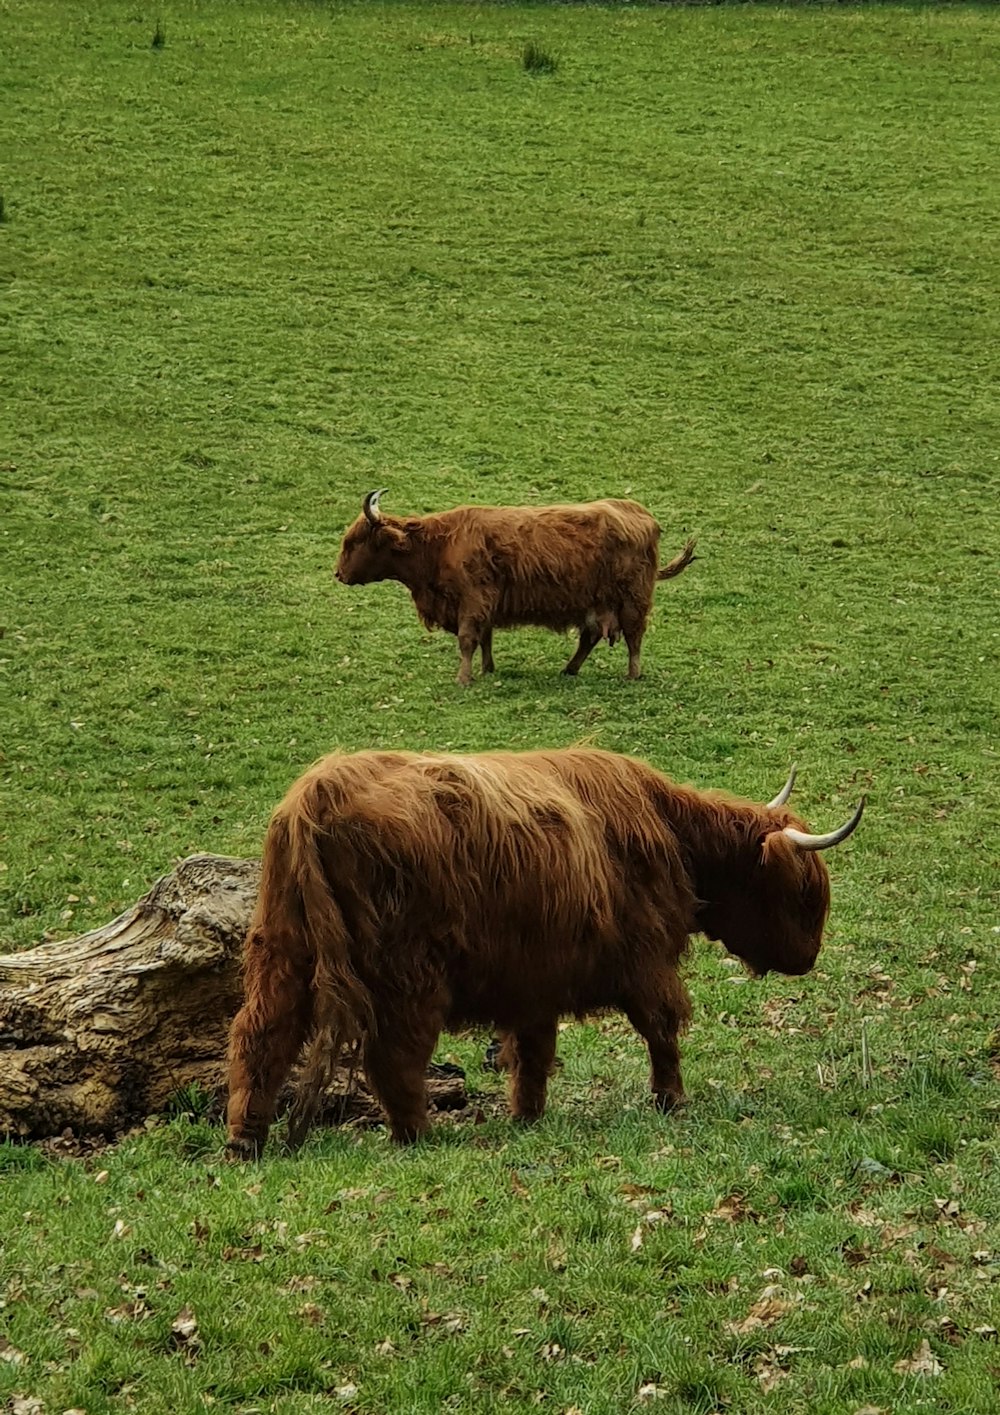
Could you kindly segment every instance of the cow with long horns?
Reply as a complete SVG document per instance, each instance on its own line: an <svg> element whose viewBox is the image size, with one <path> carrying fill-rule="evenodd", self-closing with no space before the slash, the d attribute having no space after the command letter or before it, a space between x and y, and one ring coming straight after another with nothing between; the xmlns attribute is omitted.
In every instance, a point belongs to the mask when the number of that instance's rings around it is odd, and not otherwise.
<svg viewBox="0 0 1000 1415"><path fill-rule="evenodd" d="M620 500L542 507L460 507L438 514L406 518L387 516L379 506L384 489L366 495L361 514L345 534L334 575L347 586L391 579L400 581L410 592L421 621L429 628L440 627L458 637L461 659L458 682L471 683L473 654L480 649L483 673L493 671L492 635L495 628L529 625L579 633L578 647L563 671L574 676L602 637L613 643L623 635L629 652L628 678L640 675L640 652L656 583L680 574L695 556L693 539L663 568L658 559L660 528L649 512L635 501Z"/></svg>
<svg viewBox="0 0 1000 1415"><path fill-rule="evenodd" d="M293 786L271 819L263 854L261 890L245 944L245 1002L230 1031L228 1141L236 1156L257 1155L264 1144L280 1089L306 1040L312 1039L305 1096L292 1128L297 1140L305 1132L323 1068L350 1041L360 1042L364 1068L398 1142L415 1141L428 1127L424 1074L441 1029L486 1024L500 1030L513 1115L531 1120L543 1112L559 1017L622 1009L648 1045L655 1102L666 1111L684 1098L677 1040L691 1009L678 967L691 933L721 940L754 973L804 974L814 965L829 905L829 879L821 852L849 837L861 818L863 801L845 826L816 836L785 806L794 779L767 805L676 784L643 762L596 749L454 755L374 751L325 757Z"/></svg>

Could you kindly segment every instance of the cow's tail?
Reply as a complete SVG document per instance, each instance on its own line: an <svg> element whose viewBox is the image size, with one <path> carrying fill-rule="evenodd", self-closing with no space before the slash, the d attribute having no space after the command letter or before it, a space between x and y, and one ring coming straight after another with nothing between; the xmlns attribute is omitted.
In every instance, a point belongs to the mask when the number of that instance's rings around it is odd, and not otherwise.
<svg viewBox="0 0 1000 1415"><path fill-rule="evenodd" d="M303 1141L317 1113L345 1047L357 1042L373 1024L372 996L357 975L352 960L354 942L338 898L340 883L331 879L323 855L330 859L334 852L321 846L335 834L335 820L330 819L333 804L318 782L307 782L295 798L284 803L272 821L264 848L260 901L269 901L278 918L296 928L304 945L314 999L313 1023L289 1116L288 1142L295 1147ZM265 928L276 920L260 919Z"/></svg>
<svg viewBox="0 0 1000 1415"><path fill-rule="evenodd" d="M662 581L672 578L681 573L695 558L696 538L690 538L680 553L666 565L658 569L657 580Z"/></svg>

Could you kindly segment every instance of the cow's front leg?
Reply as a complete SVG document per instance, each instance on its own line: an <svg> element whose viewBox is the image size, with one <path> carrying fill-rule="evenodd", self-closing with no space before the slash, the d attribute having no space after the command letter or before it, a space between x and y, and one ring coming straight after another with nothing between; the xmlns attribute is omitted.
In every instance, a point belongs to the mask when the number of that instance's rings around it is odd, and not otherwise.
<svg viewBox="0 0 1000 1415"><path fill-rule="evenodd" d="M526 1121L538 1119L544 1113L548 1079L554 1064L556 1045L556 1020L553 1020L506 1034L501 1051L501 1062L509 1071L509 1106L513 1116Z"/></svg>
<svg viewBox="0 0 1000 1415"><path fill-rule="evenodd" d="M578 646L574 654L563 670L564 675L576 676L580 668L600 640L600 634L596 628L585 625L580 629Z"/></svg>
<svg viewBox="0 0 1000 1415"><path fill-rule="evenodd" d="M482 660L482 673L494 673L494 662L492 652L492 626L483 629L480 636L480 644Z"/></svg>
<svg viewBox="0 0 1000 1415"><path fill-rule="evenodd" d="M457 682L465 687L472 683L472 664L473 656L481 641L481 632L479 627L473 620L464 619L459 621L458 638L461 657L460 667L457 678Z"/></svg>
<svg viewBox="0 0 1000 1415"><path fill-rule="evenodd" d="M651 987L647 979L640 995L627 1000L625 1009L631 1023L646 1041L651 1063L651 1087L656 1105L660 1110L667 1111L682 1103L685 1097L681 1071L678 1038L690 1018L690 999L677 973L660 976Z"/></svg>
<svg viewBox="0 0 1000 1415"><path fill-rule="evenodd" d="M373 1031L365 1038L363 1058L365 1071L372 1090L385 1110L393 1140L400 1144L412 1143L420 1138L428 1129L426 1071L443 1023L443 1015L428 1004L425 1010L415 1003L413 1012L404 1016L379 1014Z"/></svg>

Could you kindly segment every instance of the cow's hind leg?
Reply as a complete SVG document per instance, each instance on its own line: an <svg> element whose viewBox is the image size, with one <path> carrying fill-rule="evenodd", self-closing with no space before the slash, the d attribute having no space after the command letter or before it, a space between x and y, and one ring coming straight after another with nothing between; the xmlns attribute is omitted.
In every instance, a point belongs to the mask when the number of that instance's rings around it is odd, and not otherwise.
<svg viewBox="0 0 1000 1415"><path fill-rule="evenodd" d="M488 627L482 630L480 638L480 646L482 661L482 670L484 674L494 672L495 667L492 652L492 628Z"/></svg>
<svg viewBox="0 0 1000 1415"><path fill-rule="evenodd" d="M646 627L647 611L640 611L630 606L621 610L620 623L621 630L626 642L629 657L627 675L628 679L638 679L641 675L640 663L641 649Z"/></svg>
<svg viewBox="0 0 1000 1415"><path fill-rule="evenodd" d="M574 654L563 670L564 675L575 676L594 648L600 641L601 636L598 629L585 624L580 628L578 645Z"/></svg>
<svg viewBox="0 0 1000 1415"><path fill-rule="evenodd" d="M461 658L460 667L457 677L457 682L465 687L472 683L472 662L476 649L480 646L482 635L482 629L471 619L464 618L459 621L458 632L458 640Z"/></svg>
<svg viewBox="0 0 1000 1415"><path fill-rule="evenodd" d="M365 1069L371 1088L386 1112L393 1140L400 1144L412 1143L420 1138L428 1129L426 1082L426 1070L443 1024L443 1015L430 1007L426 1012L403 1016L379 1014L373 1032L366 1038L363 1057Z"/></svg>
<svg viewBox="0 0 1000 1415"><path fill-rule="evenodd" d="M228 1149L237 1158L255 1157L262 1151L273 1116L278 1093L312 1027L313 1005L308 959L302 946L289 940L273 941L260 932L248 940L244 964L245 1000L230 1029L228 1061Z"/></svg>
<svg viewBox="0 0 1000 1415"><path fill-rule="evenodd" d="M644 980L640 990L626 1000L625 1009L630 1021L647 1043L651 1066L651 1088L657 1108L666 1112L684 1101L678 1040L690 1017L690 999L677 973L668 973L654 980Z"/></svg>
<svg viewBox="0 0 1000 1415"><path fill-rule="evenodd" d="M501 1063L509 1070L509 1106L513 1116L526 1121L538 1119L544 1113L548 1079L553 1068L556 1046L556 1024L554 1020L505 1034L501 1051Z"/></svg>

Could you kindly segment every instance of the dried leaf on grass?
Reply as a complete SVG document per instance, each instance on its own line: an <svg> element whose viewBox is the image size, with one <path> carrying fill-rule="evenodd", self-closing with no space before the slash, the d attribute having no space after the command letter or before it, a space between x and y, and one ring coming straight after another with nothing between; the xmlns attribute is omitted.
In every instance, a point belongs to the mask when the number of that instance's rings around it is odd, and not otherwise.
<svg viewBox="0 0 1000 1415"><path fill-rule="evenodd" d="M466 1318L458 1312L440 1313L429 1309L422 1303L424 1310L420 1319L422 1327L429 1328L435 1328L447 1334L457 1334L465 1330L467 1325Z"/></svg>
<svg viewBox="0 0 1000 1415"><path fill-rule="evenodd" d="M229 1245L224 1246L221 1253L222 1260L226 1262L239 1261L258 1263L262 1262L264 1258L263 1249L259 1243L241 1248L237 1248Z"/></svg>
<svg viewBox="0 0 1000 1415"><path fill-rule="evenodd" d="M849 1205L848 1210L854 1222L864 1227L877 1227L881 1225L882 1221L874 1211L862 1204L856 1202Z"/></svg>
<svg viewBox="0 0 1000 1415"><path fill-rule="evenodd" d="M964 1343L965 1337L958 1325L950 1316L942 1316L937 1322L937 1331L939 1338L954 1346L959 1346Z"/></svg>
<svg viewBox="0 0 1000 1415"><path fill-rule="evenodd" d="M933 1202L938 1213L938 1221L943 1224L953 1224L964 1233L970 1235L977 1235L985 1230L986 1226L985 1220L963 1211L958 1200L954 1198L947 1199L936 1197Z"/></svg>
<svg viewBox="0 0 1000 1415"><path fill-rule="evenodd" d="M783 1379L787 1378L788 1372L779 1366L769 1364L766 1359L760 1359L755 1365L754 1370L763 1395L771 1393Z"/></svg>
<svg viewBox="0 0 1000 1415"><path fill-rule="evenodd" d="M658 1226L672 1217L672 1208L648 1210L637 1225L630 1239L630 1248L632 1252L638 1251L643 1246L645 1232Z"/></svg>
<svg viewBox="0 0 1000 1415"><path fill-rule="evenodd" d="M626 1182L619 1186L618 1192L628 1199L632 1199L640 1196L653 1194L659 1192L656 1187L646 1184L640 1184L632 1182Z"/></svg>
<svg viewBox="0 0 1000 1415"><path fill-rule="evenodd" d="M325 1245L328 1237L327 1233L323 1230L319 1229L312 1229L299 1234L295 1236L294 1241L296 1247L301 1250L314 1245Z"/></svg>
<svg viewBox="0 0 1000 1415"><path fill-rule="evenodd" d="M770 1394L788 1374L786 1363L789 1356L799 1352L814 1349L788 1345L775 1345L757 1356L753 1365L753 1370L763 1394Z"/></svg>
<svg viewBox="0 0 1000 1415"><path fill-rule="evenodd" d="M568 1255L566 1247L561 1241L553 1240L548 1246L546 1257L549 1267L555 1272L562 1272L566 1270L568 1262Z"/></svg>
<svg viewBox="0 0 1000 1415"><path fill-rule="evenodd" d="M293 1275L284 1286L280 1289L290 1295L307 1294L316 1290L320 1285L319 1277L309 1274L307 1275Z"/></svg>
<svg viewBox="0 0 1000 1415"><path fill-rule="evenodd" d="M171 1332L175 1347L183 1351L190 1357L194 1356L201 1344L196 1317L193 1311L189 1306L185 1306L178 1313L171 1325Z"/></svg>
<svg viewBox="0 0 1000 1415"><path fill-rule="evenodd" d="M884 1249L889 1248L894 1244L912 1237L917 1231L917 1225L911 1222L905 1222L898 1224L884 1223L880 1235L880 1246Z"/></svg>
<svg viewBox="0 0 1000 1415"><path fill-rule="evenodd" d="M773 1287L766 1287L750 1309L746 1317L738 1322L727 1322L724 1329L735 1335L745 1335L753 1331L773 1325L796 1306L796 1302L782 1295L780 1289Z"/></svg>
<svg viewBox="0 0 1000 1415"><path fill-rule="evenodd" d="M928 1376L940 1376L944 1369L932 1351L928 1340L925 1338L910 1357L902 1359L894 1364L893 1369L897 1374Z"/></svg>
<svg viewBox="0 0 1000 1415"><path fill-rule="evenodd" d="M12 1415L44 1415L44 1406L41 1400L33 1396L13 1395L11 1399L9 1408Z"/></svg>
<svg viewBox="0 0 1000 1415"><path fill-rule="evenodd" d="M128 1322L140 1321L150 1316L151 1312L149 1307L141 1296L137 1296L132 1301L124 1303L119 1306L105 1309L104 1314L106 1319L116 1325Z"/></svg>
<svg viewBox="0 0 1000 1415"><path fill-rule="evenodd" d="M747 1202L745 1195L737 1191L720 1200L716 1207L706 1215L708 1219L733 1223L748 1221L758 1222L760 1216Z"/></svg>

